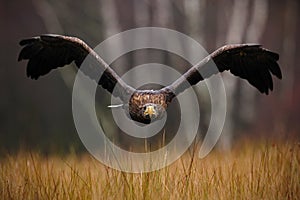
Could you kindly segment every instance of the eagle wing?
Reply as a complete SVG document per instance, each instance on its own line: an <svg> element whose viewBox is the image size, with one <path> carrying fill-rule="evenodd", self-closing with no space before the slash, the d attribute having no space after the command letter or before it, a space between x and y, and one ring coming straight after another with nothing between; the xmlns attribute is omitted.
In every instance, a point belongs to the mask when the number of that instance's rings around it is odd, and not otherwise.
<svg viewBox="0 0 300 200"><path fill-rule="evenodd" d="M247 80L250 84L258 89L262 93L268 94L269 90L273 90L272 74L281 80L282 76L281 71L279 66L277 62L279 58L278 54L270 51L261 47L261 45L253 44L237 44L235 45L227 45L222 47L218 49L207 57L194 66L169 86L166 88L172 90L177 94L183 91L192 85L194 85L203 80L213 75L223 71L228 70L234 75Z"/></svg>
<svg viewBox="0 0 300 200"><path fill-rule="evenodd" d="M71 37L59 35L48 34L22 40L18 43L23 47L18 57L18 61L25 60L29 60L27 66L27 76L33 79L38 79L39 77L48 73L53 69L67 65L74 61L77 67L79 68L87 56L90 56L88 60L88 64L83 73L90 77L92 79L98 82L103 88L112 93L117 83L118 83L117 91L112 94L124 101L125 96L132 93L133 89L123 81L121 79L97 53L81 40L75 37ZM102 74L101 78L95 76Z"/></svg>

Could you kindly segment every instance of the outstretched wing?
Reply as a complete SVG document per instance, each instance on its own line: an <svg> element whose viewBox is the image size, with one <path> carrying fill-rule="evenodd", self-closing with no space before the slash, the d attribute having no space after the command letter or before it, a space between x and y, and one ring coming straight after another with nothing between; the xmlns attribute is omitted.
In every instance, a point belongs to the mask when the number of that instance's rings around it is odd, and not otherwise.
<svg viewBox="0 0 300 200"><path fill-rule="evenodd" d="M218 49L207 57L194 66L182 76L169 86L166 88L173 90L177 94L184 91L186 89L191 85L195 85L200 81L213 75L223 71L228 70L234 75L246 79L249 83L255 87L262 93L268 94L269 90L273 90L272 74L281 80L282 76L281 71L279 66L277 62L279 58L278 54L263 48L259 45L253 44L238 44L236 45L227 45ZM214 66L218 68L212 67Z"/></svg>
<svg viewBox="0 0 300 200"><path fill-rule="evenodd" d="M117 90L114 95L124 100L124 96L131 93L134 89L132 88L123 81L120 78L97 53L81 40L77 38L59 35L47 34L49 35L43 35L27 39L20 41L20 45L23 46L18 58L18 61L25 60L29 60L27 66L27 76L33 79L38 79L39 77L48 73L53 69L67 65L74 61L77 67L79 68L87 56L90 56L88 66L84 69L84 73L92 79L96 81L105 89L112 93L117 83L119 83ZM102 74L101 78L96 75Z"/></svg>

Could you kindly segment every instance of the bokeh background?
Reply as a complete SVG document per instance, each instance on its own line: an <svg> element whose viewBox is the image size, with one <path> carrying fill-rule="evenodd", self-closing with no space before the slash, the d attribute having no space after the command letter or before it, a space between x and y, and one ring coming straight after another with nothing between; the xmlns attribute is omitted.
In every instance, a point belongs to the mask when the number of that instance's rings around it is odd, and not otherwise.
<svg viewBox="0 0 300 200"><path fill-rule="evenodd" d="M279 1L269 0L161 0L88 0L84 1L76 0L27 0L23 1L13 0L0 0L0 7L0 57L0 89L1 93L0 104L0 152L16 152L22 149L36 150L47 153L67 153L73 151L84 151L73 122L72 113L72 86L76 71L74 66L67 67L53 72L49 75L41 78L37 82L26 78L26 62L16 62L20 48L18 43L21 39L46 33L64 34L79 37L93 47L110 36L126 30L139 27L154 26L169 28L179 31L195 39L210 52L225 44L232 43L258 43L280 54L279 61L284 78L280 81L274 79L274 92L267 96L261 94L246 82L236 78L227 73L223 75L226 87L228 106L227 119L219 146L229 149L238 138L272 138L287 139L299 135L300 126L299 122L300 116L300 82L297 78L300 74L300 36L300 2L296 0ZM120 74L139 64L150 62L156 62L168 64L183 73L189 68L182 60L159 51L135 52L124 56L114 62L112 67ZM209 107L209 98L205 92L197 91L200 95L202 108ZM97 95L100 99L109 98L106 93L102 96L101 90ZM205 117L203 123L205 127Z"/></svg>

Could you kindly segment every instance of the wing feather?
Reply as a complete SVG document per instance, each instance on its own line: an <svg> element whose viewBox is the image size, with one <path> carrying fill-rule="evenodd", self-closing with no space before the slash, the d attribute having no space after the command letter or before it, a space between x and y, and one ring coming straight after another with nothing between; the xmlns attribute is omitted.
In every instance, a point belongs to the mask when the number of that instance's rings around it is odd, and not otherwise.
<svg viewBox="0 0 300 200"><path fill-rule="evenodd" d="M78 38L51 34L49 34L22 40L18 43L23 47L18 57L18 61L25 60L29 60L27 66L27 76L33 79L38 79L39 77L49 73L53 69L67 65L74 62L79 69L81 65L86 57L90 55L91 61L88 68L84 73L92 79L97 81L102 87L112 93L115 86L119 83L117 91L114 95L124 100L124 96L131 93L134 89L121 80L120 78L96 52L91 49L88 45ZM96 74L99 74L99 69L102 73L102 78L96 77Z"/></svg>
<svg viewBox="0 0 300 200"><path fill-rule="evenodd" d="M261 47L261 45L253 44L239 44L235 45L227 45L218 49L207 57L194 66L181 77L169 86L166 87L178 93L182 92L190 86L188 85L194 85L203 80L217 73L225 71L230 71L234 75L247 80L250 84L258 89L262 93L268 94L269 92L273 90L273 84L272 75L273 75L280 79L282 78L282 74L279 66L277 62L279 59L279 55ZM187 79L189 84L185 84ZM217 66L217 69L216 69L212 66Z"/></svg>

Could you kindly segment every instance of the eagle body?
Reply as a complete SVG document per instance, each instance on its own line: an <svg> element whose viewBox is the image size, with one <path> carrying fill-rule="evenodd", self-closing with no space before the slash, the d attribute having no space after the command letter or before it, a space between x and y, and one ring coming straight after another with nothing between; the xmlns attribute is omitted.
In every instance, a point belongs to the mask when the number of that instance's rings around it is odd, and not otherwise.
<svg viewBox="0 0 300 200"><path fill-rule="evenodd" d="M183 92L191 86L197 84L203 80L208 78L215 74L230 70L232 74L248 81L250 85L256 88L262 93L269 94L273 89L273 82L272 75L280 79L282 78L281 70L277 62L280 59L278 54L261 47L261 45L255 44L240 44L226 45L218 49L196 64L171 84L159 90L138 90L126 84L108 64L91 48L83 41L75 37L49 34L39 36L26 39L20 41L20 45L23 47L19 55L18 60L28 60L27 69L27 76L33 79L37 79L42 76L59 67L63 67L73 62L85 74L110 93L123 101L123 108L128 110L127 114L132 120L146 124L148 124L163 117L169 105L174 97ZM91 61L88 69L81 69L81 65L88 55ZM212 69L210 61L214 62L217 69ZM103 75L97 78L97 74Z"/></svg>
<svg viewBox="0 0 300 200"><path fill-rule="evenodd" d="M155 120L161 119L164 115L169 104L173 98L169 97L174 93L164 91L162 90L136 90L131 97L129 101L129 112L131 119L146 124L148 124ZM153 115L153 117L145 112L147 112L147 107L151 107L152 105L155 112Z"/></svg>

